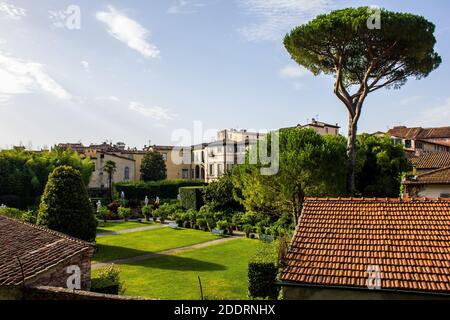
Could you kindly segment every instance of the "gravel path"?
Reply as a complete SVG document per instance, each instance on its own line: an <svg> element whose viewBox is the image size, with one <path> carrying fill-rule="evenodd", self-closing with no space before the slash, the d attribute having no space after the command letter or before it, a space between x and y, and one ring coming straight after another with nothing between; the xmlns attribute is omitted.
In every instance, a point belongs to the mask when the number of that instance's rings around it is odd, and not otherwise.
<svg viewBox="0 0 450 320"><path fill-rule="evenodd" d="M92 270L102 268L107 266L111 264L128 264L133 262L140 261L152 258L154 258L166 255L172 255L178 253L206 247L234 240L243 237L240 233L239 235L233 236L228 237L201 243L183 247L171 249L155 253L151 253L130 258L101 262L92 263L91 268Z"/></svg>

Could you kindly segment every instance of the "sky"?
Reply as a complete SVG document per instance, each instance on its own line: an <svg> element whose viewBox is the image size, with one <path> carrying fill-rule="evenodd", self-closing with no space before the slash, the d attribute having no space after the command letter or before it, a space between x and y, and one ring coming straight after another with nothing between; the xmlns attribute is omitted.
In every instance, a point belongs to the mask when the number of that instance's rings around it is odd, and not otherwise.
<svg viewBox="0 0 450 320"><path fill-rule="evenodd" d="M0 149L21 144L36 149L64 142L100 143L104 141L125 142L128 146L140 148L149 144L167 145L197 143L212 140L215 130L233 128L263 131L305 123L313 118L333 124L338 123L345 136L348 118L346 108L332 93L333 78L329 76L314 76L294 63L282 44L283 36L294 27L312 19L318 14L349 6L376 5L390 10L421 14L436 25L437 51L443 58L443 64L427 78L419 81L412 79L400 90L381 90L371 94L366 101L359 125L359 132L384 131L395 125L431 127L450 125L450 37L450 2L446 0L404 0L378 1L334 0L167 0L129 1L0 0Z"/></svg>

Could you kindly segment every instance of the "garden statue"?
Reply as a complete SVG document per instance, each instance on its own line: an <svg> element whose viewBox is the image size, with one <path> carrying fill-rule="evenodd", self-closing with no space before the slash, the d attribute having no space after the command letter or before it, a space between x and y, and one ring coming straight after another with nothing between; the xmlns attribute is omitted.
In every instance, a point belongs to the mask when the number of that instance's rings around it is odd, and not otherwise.
<svg viewBox="0 0 450 320"><path fill-rule="evenodd" d="M102 206L101 200L98 200L96 204L97 208L97 214L99 214Z"/></svg>
<svg viewBox="0 0 450 320"><path fill-rule="evenodd" d="M160 199L157 195L155 202L156 205L159 205L160 201Z"/></svg>
<svg viewBox="0 0 450 320"><path fill-rule="evenodd" d="M1 206L0 204L0 209L4 209L7 208L6 205L2 204Z"/></svg>
<svg viewBox="0 0 450 320"><path fill-rule="evenodd" d="M148 206L149 200L147 196L146 195L144 200L145 206Z"/></svg>
<svg viewBox="0 0 450 320"><path fill-rule="evenodd" d="M121 191L120 197L121 201L120 199L121 203L122 207L123 206L125 201L125 195L124 191Z"/></svg>

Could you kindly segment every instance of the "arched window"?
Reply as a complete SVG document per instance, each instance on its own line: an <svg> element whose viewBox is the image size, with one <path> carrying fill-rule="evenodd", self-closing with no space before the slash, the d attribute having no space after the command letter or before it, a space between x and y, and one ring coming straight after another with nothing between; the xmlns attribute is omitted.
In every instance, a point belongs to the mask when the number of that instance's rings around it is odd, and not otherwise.
<svg viewBox="0 0 450 320"><path fill-rule="evenodd" d="M129 167L125 167L124 170L124 180L128 180L130 179L129 174Z"/></svg>

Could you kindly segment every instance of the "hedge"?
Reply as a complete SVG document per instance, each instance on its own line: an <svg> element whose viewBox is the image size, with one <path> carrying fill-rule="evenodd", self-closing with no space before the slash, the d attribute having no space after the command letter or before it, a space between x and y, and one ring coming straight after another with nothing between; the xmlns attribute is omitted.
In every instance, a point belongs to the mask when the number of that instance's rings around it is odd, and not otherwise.
<svg viewBox="0 0 450 320"><path fill-rule="evenodd" d="M180 187L179 190L180 198L181 202L181 206L186 210L192 209L198 211L200 210L204 203L203 200L203 187Z"/></svg>
<svg viewBox="0 0 450 320"><path fill-rule="evenodd" d="M160 181L153 181L145 182L141 181L135 182L123 182L114 184L116 190L119 194L123 191L126 199L131 199L144 200L146 195L150 199L158 197L161 199L177 199L178 193L180 187L195 186L203 186L206 184L202 181L184 180L164 180Z"/></svg>
<svg viewBox="0 0 450 320"><path fill-rule="evenodd" d="M259 249L255 255L250 261L248 265L248 293L250 298L277 299L278 293L278 289L275 284L278 272L278 244L276 242L269 244L263 244Z"/></svg>

